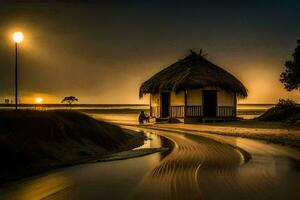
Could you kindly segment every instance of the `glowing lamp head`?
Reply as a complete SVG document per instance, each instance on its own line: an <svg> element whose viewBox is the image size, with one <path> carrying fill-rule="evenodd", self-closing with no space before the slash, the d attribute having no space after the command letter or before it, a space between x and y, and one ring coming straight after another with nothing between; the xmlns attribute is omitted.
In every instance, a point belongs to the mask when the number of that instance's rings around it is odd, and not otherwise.
<svg viewBox="0 0 300 200"><path fill-rule="evenodd" d="M23 41L24 37L22 33L20 32L15 32L12 37L13 37L13 40L17 43L21 43Z"/></svg>
<svg viewBox="0 0 300 200"><path fill-rule="evenodd" d="M35 98L35 102L39 104L43 102L43 98L37 97Z"/></svg>

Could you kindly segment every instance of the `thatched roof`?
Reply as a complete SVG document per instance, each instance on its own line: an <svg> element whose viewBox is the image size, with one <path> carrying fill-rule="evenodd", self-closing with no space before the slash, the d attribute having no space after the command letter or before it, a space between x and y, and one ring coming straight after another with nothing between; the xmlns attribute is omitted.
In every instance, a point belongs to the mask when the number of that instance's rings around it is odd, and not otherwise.
<svg viewBox="0 0 300 200"><path fill-rule="evenodd" d="M243 84L236 78L228 72L207 60L204 56L194 53L196 52L191 51L191 55L184 58L164 69L153 76L148 80L143 83L140 88L140 97L147 93L158 93L162 91L172 91L179 92L188 89L195 89L207 87L217 87L229 92L235 92L238 96L243 98L247 97L247 90Z"/></svg>

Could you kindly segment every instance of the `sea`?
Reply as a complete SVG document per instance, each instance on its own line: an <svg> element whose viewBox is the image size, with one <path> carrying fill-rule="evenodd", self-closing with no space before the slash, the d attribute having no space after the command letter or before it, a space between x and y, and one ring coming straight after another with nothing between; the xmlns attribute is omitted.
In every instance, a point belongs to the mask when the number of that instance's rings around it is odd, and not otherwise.
<svg viewBox="0 0 300 200"><path fill-rule="evenodd" d="M137 115L143 109L146 113L149 112L149 104L75 104L71 106L64 104L21 104L19 109L26 109L41 110L43 111L47 110L68 109L76 110L90 113L113 114L120 114L125 115L123 114ZM253 119L259 116L263 113L270 108L275 106L275 104L237 104L237 117L245 119ZM14 104L0 104L0 110L7 109L14 109Z"/></svg>

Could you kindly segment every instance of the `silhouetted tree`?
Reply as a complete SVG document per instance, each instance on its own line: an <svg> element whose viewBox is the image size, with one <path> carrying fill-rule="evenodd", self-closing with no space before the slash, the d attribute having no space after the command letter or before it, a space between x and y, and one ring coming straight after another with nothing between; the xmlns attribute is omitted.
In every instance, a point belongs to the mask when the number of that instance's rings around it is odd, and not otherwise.
<svg viewBox="0 0 300 200"><path fill-rule="evenodd" d="M62 101L62 103L67 102L69 105L71 109L72 104L76 101L78 101L78 99L76 97L72 96L67 96L69 97L65 97Z"/></svg>
<svg viewBox="0 0 300 200"><path fill-rule="evenodd" d="M284 84L286 90L287 89L289 91L300 89L300 40L298 40L298 45L295 49L293 54L292 55L293 60L289 60L285 62L285 71L281 73L280 77L280 81Z"/></svg>

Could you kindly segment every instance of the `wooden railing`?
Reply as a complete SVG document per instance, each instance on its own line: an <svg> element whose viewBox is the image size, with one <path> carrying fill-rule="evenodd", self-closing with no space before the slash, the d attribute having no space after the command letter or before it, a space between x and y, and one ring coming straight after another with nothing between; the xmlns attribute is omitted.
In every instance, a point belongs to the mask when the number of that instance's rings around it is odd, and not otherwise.
<svg viewBox="0 0 300 200"><path fill-rule="evenodd" d="M186 117L202 117L203 115L203 107L201 106L186 106L186 111L185 108L182 104L182 106L170 106L169 109L169 116L172 117L179 117L177 118L184 117L185 117L186 114ZM217 117L233 117L236 115L235 112L235 107L231 106L218 106L217 109ZM156 117L159 118L160 116L160 106L152 106L150 110L150 114L152 117Z"/></svg>
<svg viewBox="0 0 300 200"><path fill-rule="evenodd" d="M217 115L220 117L234 117L235 115L235 107L231 106L218 106L218 111Z"/></svg>
<svg viewBox="0 0 300 200"><path fill-rule="evenodd" d="M169 111L170 117L184 117L185 113L184 115L184 107L183 105L181 106L171 106L169 107Z"/></svg>
<svg viewBox="0 0 300 200"><path fill-rule="evenodd" d="M186 109L186 116L189 117L201 117L203 114L202 110L202 106L187 106Z"/></svg>

